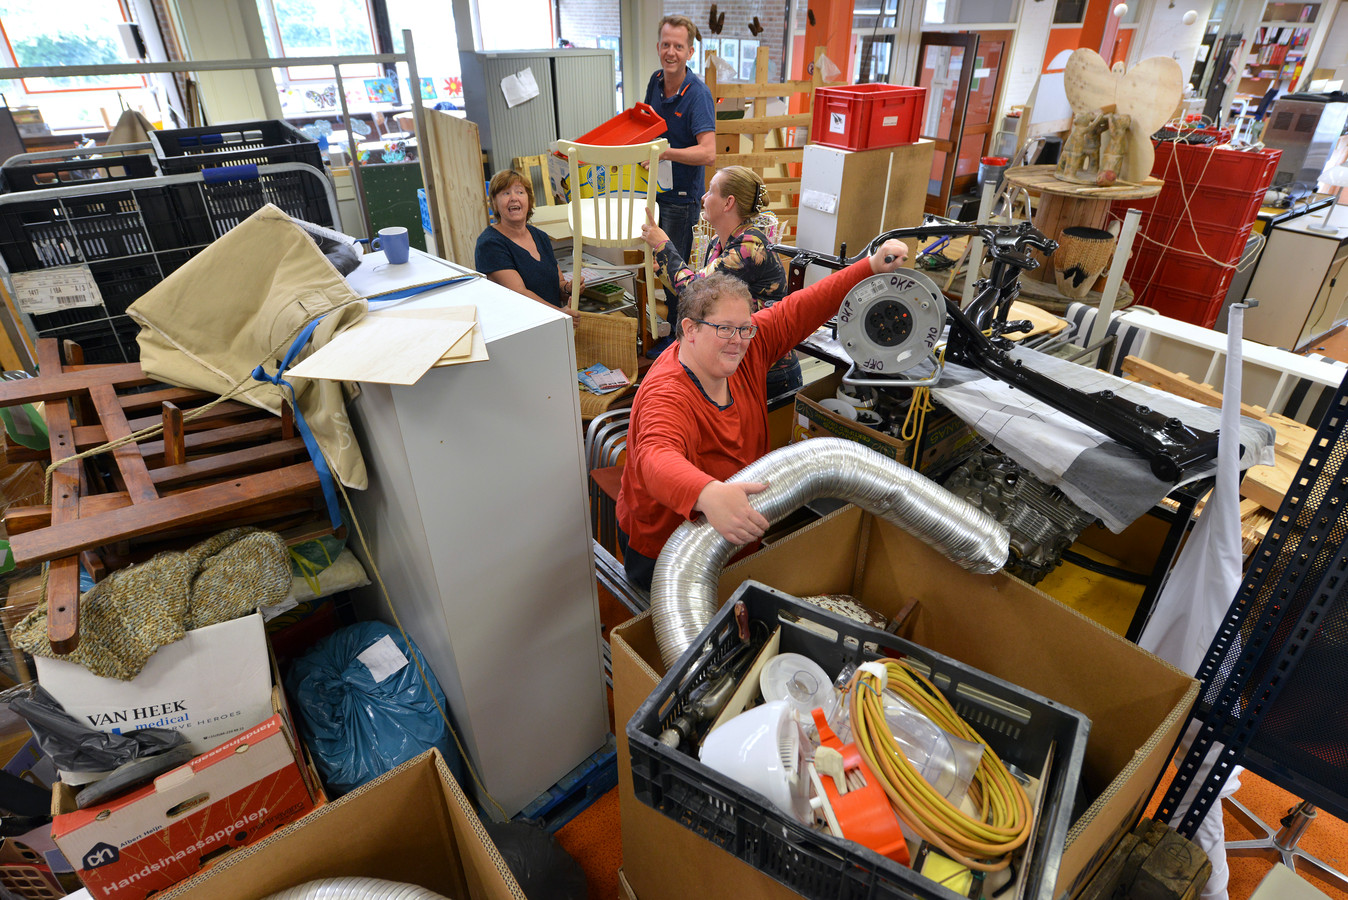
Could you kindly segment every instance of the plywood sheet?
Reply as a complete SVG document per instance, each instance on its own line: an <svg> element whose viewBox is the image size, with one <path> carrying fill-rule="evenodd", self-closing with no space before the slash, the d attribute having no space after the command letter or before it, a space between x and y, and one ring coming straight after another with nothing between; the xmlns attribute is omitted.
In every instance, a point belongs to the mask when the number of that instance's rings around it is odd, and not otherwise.
<svg viewBox="0 0 1348 900"><path fill-rule="evenodd" d="M434 183L431 187L437 200L438 221L434 223L440 252L448 259L465 266L472 266L476 239L487 226L487 218L481 146L478 126L469 120L456 118L446 111L427 110L425 114L429 148L434 160Z"/></svg>
<svg viewBox="0 0 1348 900"><path fill-rule="evenodd" d="M410 318L374 314L367 316L335 337L327 344L289 370L288 377L409 385L417 382L445 353L473 329L472 323L443 317Z"/></svg>
<svg viewBox="0 0 1348 900"><path fill-rule="evenodd" d="M458 306L430 309L394 309L382 310L370 315L418 319L432 317L441 317L453 320L474 322L472 331L464 336L457 342L437 361L433 367L441 367L471 362L486 361L489 357L481 327L476 321L476 309L472 306Z"/></svg>
<svg viewBox="0 0 1348 900"><path fill-rule="evenodd" d="M1113 106L1115 111L1132 117L1130 146L1125 169L1132 180L1139 181L1152 170L1154 150L1149 137L1169 118L1183 94L1184 74L1177 61L1169 57L1150 57L1123 73L1114 72L1097 52L1082 48L1073 52L1064 73L1064 88L1073 112L1078 113Z"/></svg>

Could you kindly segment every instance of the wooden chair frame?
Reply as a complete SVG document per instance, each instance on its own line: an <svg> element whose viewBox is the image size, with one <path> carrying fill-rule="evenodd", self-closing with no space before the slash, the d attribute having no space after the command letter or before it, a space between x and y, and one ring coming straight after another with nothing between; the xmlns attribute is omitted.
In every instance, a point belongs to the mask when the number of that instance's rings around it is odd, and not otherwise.
<svg viewBox="0 0 1348 900"><path fill-rule="evenodd" d="M614 249L642 248L646 303L643 311L652 334L656 333L655 290L656 283L651 251L641 238L641 227L646 221L647 211L656 216L656 175L660 156L668 147L667 140L659 139L646 144L612 147L580 144L569 141L558 141L558 149L568 157L571 194L570 222L573 244L572 254L573 280L570 308L578 310L581 289L578 276L583 266L582 249L587 245ZM645 166L647 185L643 192L635 187L638 166ZM591 183L582 183L581 169L590 165ZM582 196L588 186L591 196Z"/></svg>

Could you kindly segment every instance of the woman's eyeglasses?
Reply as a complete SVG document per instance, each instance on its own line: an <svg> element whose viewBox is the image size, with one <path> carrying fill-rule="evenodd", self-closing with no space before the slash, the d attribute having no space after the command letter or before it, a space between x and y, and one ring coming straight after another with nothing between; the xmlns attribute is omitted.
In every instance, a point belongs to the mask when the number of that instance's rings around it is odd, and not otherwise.
<svg viewBox="0 0 1348 900"><path fill-rule="evenodd" d="M758 326L752 324L748 325L737 326L726 324L718 324L700 319L693 319L695 323L704 325L714 328L718 337L724 340L730 340L737 332L742 340L750 340L755 336L758 330Z"/></svg>

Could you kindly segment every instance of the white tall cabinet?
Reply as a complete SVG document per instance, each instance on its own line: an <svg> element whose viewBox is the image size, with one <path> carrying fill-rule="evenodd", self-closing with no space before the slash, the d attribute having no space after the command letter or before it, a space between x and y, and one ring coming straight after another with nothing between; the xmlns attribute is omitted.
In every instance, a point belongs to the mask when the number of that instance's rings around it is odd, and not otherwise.
<svg viewBox="0 0 1348 900"><path fill-rule="evenodd" d="M1259 300L1261 305L1246 312L1244 331L1247 338L1270 345L1298 351L1348 321L1348 205L1338 205L1329 212L1329 232L1316 231L1312 226L1324 223L1325 212L1315 212L1275 225L1270 233L1246 295Z"/></svg>
<svg viewBox="0 0 1348 900"><path fill-rule="evenodd" d="M603 745L608 729L571 325L566 315L481 279L414 298L406 307L476 305L491 361L433 369L412 387L361 384L361 395L350 407L370 475L369 489L352 495L399 618L429 662L443 688L467 750L489 792L512 816ZM358 598L370 613L389 622L391 617L375 584Z"/></svg>

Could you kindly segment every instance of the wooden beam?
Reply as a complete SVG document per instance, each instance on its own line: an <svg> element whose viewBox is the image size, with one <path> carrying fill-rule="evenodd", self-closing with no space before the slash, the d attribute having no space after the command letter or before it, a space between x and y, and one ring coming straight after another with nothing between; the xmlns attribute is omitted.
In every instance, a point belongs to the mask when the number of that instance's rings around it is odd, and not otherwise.
<svg viewBox="0 0 1348 900"><path fill-rule="evenodd" d="M132 442L121 446L113 451L113 459L133 504L157 499L158 492L150 478L145 462L138 447ZM102 422L108 439L114 441L128 437L132 434L132 430L118 401L115 389L110 384L94 385L90 390L90 396L98 420Z"/></svg>
<svg viewBox="0 0 1348 900"><path fill-rule="evenodd" d="M195 410L178 400L165 399L184 412L184 429L190 431L213 426L220 421L251 416L256 417L273 414L264 409L232 401L225 401L205 412L189 419ZM154 408L154 415L140 416L128 420L133 432L162 423L162 404Z"/></svg>
<svg viewBox="0 0 1348 900"><path fill-rule="evenodd" d="M73 552L51 555L47 584L48 618L48 641L55 652L65 654L77 649L79 638L79 563ZM77 525L81 463L73 460L60 465L52 474L51 489L51 523L69 526ZM54 463L76 454L69 403L63 396L55 395L44 402L44 418L48 429L50 461ZM62 379L59 347L54 339L38 340L38 363L40 372L53 373L27 382ZM15 536L10 542L22 540L24 536ZM7 382L3 384L19 384L24 382Z"/></svg>
<svg viewBox="0 0 1348 900"><path fill-rule="evenodd" d="M734 84L722 84L718 86L718 96L728 98L749 98L762 97L767 98L784 96L789 94L812 91L813 82L809 80L796 80L780 83L754 84L750 83Z"/></svg>
<svg viewBox="0 0 1348 900"><path fill-rule="evenodd" d="M289 457L301 456L307 452L302 438L293 438L267 443L263 445L224 453L152 470L150 476L158 487L167 488L242 471L261 466L274 464Z"/></svg>
<svg viewBox="0 0 1348 900"><path fill-rule="evenodd" d="M215 399L216 395L207 392L190 389L174 387L151 391L123 394L119 395L119 401L127 415L153 410L157 413L163 401L172 402L182 407L200 405Z"/></svg>
<svg viewBox="0 0 1348 900"><path fill-rule="evenodd" d="M811 123L812 113L798 113L740 119L717 120L716 130L720 133L764 134L774 129L784 127L807 126Z"/></svg>
<svg viewBox="0 0 1348 900"><path fill-rule="evenodd" d="M163 460L165 466L176 466L186 462L186 450L182 411L171 402L164 402L161 407Z"/></svg>
<svg viewBox="0 0 1348 900"><path fill-rule="evenodd" d="M15 537L10 543L17 563L24 565L58 559L109 543L186 526L205 517L246 510L271 501L294 497L320 488L318 475L311 462L305 462L269 472L244 477L116 510L88 520L54 521L51 527Z"/></svg>
<svg viewBox="0 0 1348 900"><path fill-rule="evenodd" d="M740 165L752 168L761 168L767 166L803 162L803 148L783 148L783 149L753 153L729 154L718 156L717 161L718 168L730 165Z"/></svg>
<svg viewBox="0 0 1348 900"><path fill-rule="evenodd" d="M269 415L262 419L200 431L188 431L183 438L188 455L226 444L253 441L271 437L280 433L282 427L281 418ZM75 444L81 451L95 447L107 442L106 434L102 426L81 426L74 429ZM154 440L138 443L141 453L147 460L164 455L163 440Z"/></svg>
<svg viewBox="0 0 1348 900"><path fill-rule="evenodd" d="M86 390L94 384L121 385L147 381L138 363L100 366L92 370L41 376L37 378L9 381L0 381L0 406L12 406L26 403L66 398Z"/></svg>

